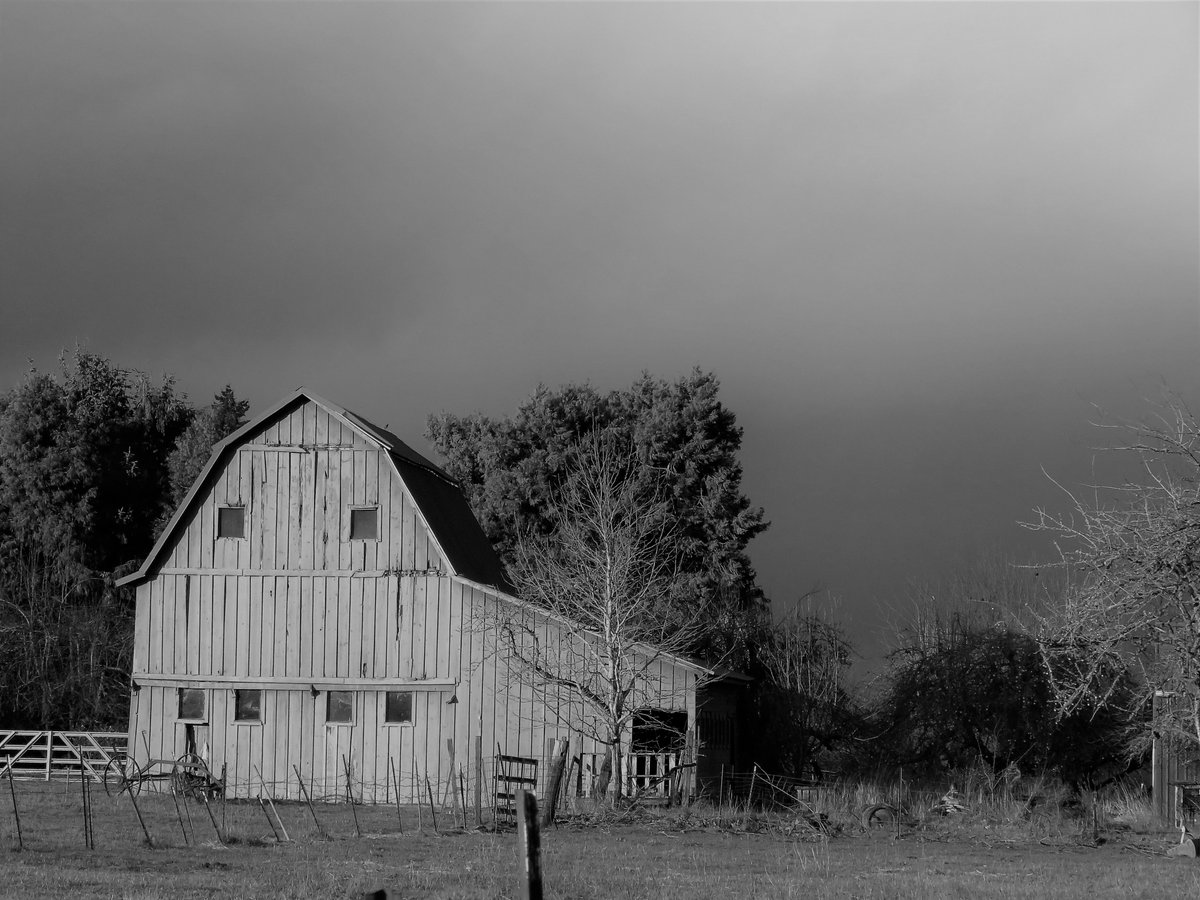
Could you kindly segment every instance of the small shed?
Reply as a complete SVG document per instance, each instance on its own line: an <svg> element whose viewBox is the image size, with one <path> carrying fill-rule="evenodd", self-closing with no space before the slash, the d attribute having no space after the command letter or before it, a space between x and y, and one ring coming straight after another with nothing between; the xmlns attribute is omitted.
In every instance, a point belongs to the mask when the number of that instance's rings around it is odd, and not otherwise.
<svg viewBox="0 0 1200 900"><path fill-rule="evenodd" d="M1173 696L1170 692L1156 691L1153 698L1152 717L1153 738L1151 760L1151 795L1155 813L1162 821L1174 825L1181 817L1194 822L1200 813L1196 802L1200 794L1200 748L1195 743L1170 736L1168 729L1161 726L1162 717L1166 715ZM1185 799L1182 810L1179 804L1181 793Z"/></svg>

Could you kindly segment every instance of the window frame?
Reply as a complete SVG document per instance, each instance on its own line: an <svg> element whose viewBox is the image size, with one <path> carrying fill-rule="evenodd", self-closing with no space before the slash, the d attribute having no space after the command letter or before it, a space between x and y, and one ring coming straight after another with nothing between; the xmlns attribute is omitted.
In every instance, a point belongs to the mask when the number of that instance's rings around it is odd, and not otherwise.
<svg viewBox="0 0 1200 900"><path fill-rule="evenodd" d="M243 504L217 504L215 527L216 536L217 540L246 540L248 532L247 521L247 507ZM227 534L222 534L222 512L228 510L241 510L241 534L237 535Z"/></svg>
<svg viewBox="0 0 1200 900"><path fill-rule="evenodd" d="M415 697L415 692L411 690L386 690L382 692L383 694L383 725L387 727L411 727L414 723ZM388 719L388 700L389 696L394 694L399 695L408 695L408 720L397 720L393 721Z"/></svg>
<svg viewBox="0 0 1200 900"><path fill-rule="evenodd" d="M327 690L325 701L325 724L329 727L352 727L356 724L357 700L355 691L349 690ZM329 714L334 695L346 695L349 699L349 718L344 720L340 719L330 719Z"/></svg>
<svg viewBox="0 0 1200 900"><path fill-rule="evenodd" d="M349 541L381 541L380 512L380 506L376 504L361 504L348 507L350 513L347 525L347 535ZM355 536L355 526L354 528L355 513L368 512L374 512L374 537Z"/></svg>
<svg viewBox="0 0 1200 900"><path fill-rule="evenodd" d="M263 689L234 689L233 718L234 724L253 725L261 725L263 721L262 715ZM239 717L241 710L241 695L253 693L258 695L257 718L252 719Z"/></svg>
<svg viewBox="0 0 1200 900"><path fill-rule="evenodd" d="M178 722L189 724L207 724L209 720L209 701L208 692L205 688L185 687L178 687L177 692L177 698L176 709ZM201 717L185 716L183 709L183 696L185 692L194 692L200 696L203 707Z"/></svg>

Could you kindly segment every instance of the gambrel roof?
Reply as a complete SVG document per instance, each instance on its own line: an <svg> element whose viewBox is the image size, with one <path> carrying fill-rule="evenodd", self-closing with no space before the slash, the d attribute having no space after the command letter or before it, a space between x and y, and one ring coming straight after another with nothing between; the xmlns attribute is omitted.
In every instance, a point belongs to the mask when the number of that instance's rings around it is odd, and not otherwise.
<svg viewBox="0 0 1200 900"><path fill-rule="evenodd" d="M491 588L506 592L511 590L504 568L473 514L457 482L439 467L418 453L395 435L350 411L301 388L216 444L210 458L138 571L119 580L118 585L135 584L149 577L176 539L214 470L225 464L243 442L267 423L301 403L312 402L353 429L366 440L384 450L453 574Z"/></svg>

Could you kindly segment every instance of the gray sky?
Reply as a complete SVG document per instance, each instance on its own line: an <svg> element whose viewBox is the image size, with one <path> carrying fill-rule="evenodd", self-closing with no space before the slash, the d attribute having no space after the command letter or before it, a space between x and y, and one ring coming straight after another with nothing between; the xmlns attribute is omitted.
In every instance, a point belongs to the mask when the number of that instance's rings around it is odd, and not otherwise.
<svg viewBox="0 0 1200 900"><path fill-rule="evenodd" d="M1200 236L1198 232L1198 3L1063 3L533 4L0 2L0 386L14 385L32 360L43 370L76 341L126 366L174 374L193 399L204 400L228 382L259 409L302 384L393 428L420 449L427 412L509 412L541 382L628 386L643 369L672 380L696 365L716 372L744 431L745 488L774 524L751 548L767 594L781 601L822 583L836 594L869 653L882 607L970 553L1000 548L1024 557L1041 547L1015 524L1037 504L1059 502L1041 467L1067 482L1086 481L1097 436L1087 427L1092 402L1135 415L1163 379L1194 400L1200 387Z"/></svg>

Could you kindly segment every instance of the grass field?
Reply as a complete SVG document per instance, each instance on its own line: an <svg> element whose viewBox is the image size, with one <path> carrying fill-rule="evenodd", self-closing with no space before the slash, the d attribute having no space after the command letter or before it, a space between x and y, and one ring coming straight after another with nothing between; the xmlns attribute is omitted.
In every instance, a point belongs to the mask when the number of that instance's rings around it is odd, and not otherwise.
<svg viewBox="0 0 1200 900"><path fill-rule="evenodd" d="M1097 847L1090 821L1053 816L1017 821L1000 810L906 823L901 828L861 829L850 817L830 816L841 831L827 837L807 827L801 818L782 814L766 817L696 808L690 811L575 817L543 834L543 872L548 898L867 898L1200 897L1200 862L1163 856L1176 839L1171 833L1107 819ZM0 795L4 852L0 862L0 896L96 898L348 898L383 887L390 897L484 898L521 896L516 835L473 832L433 833L427 811L419 831L416 809L404 809L402 836L394 807L357 807L361 838L348 805L320 805L316 810L327 836L320 836L306 807L296 803L279 806L293 842L277 843L257 803L229 803L225 809L227 846L219 845L204 809L194 802L190 807L195 842L186 841L171 797L142 795L138 800L156 846L148 849L130 801L93 795L95 850L85 850L79 785L17 783L25 851L18 852L7 783Z"/></svg>

